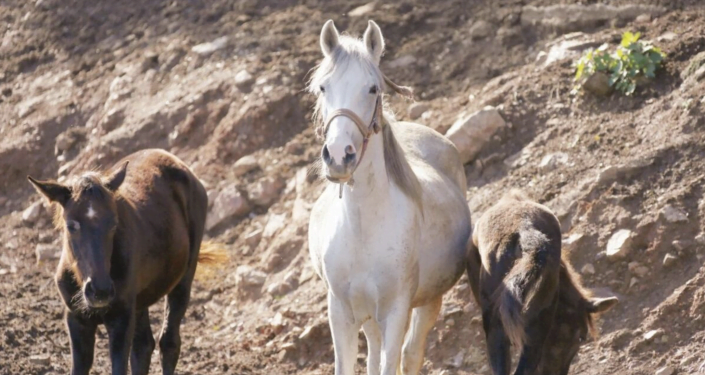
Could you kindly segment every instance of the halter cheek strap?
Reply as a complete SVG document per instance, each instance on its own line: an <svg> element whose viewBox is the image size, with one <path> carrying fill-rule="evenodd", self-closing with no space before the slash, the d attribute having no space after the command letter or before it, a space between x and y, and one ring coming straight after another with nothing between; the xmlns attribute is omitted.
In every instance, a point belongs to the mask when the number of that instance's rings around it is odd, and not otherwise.
<svg viewBox="0 0 705 375"><path fill-rule="evenodd" d="M381 95L377 95L374 112L370 123L366 125L360 117L354 112L345 108L338 109L332 112L326 121L324 129L323 136L327 133L330 125L334 119L341 116L349 118L357 127L363 137L363 141L360 155L355 165L351 174L352 175L360 164L365 154L370 137L374 134L377 134L381 129L380 121L381 113L380 107L381 105ZM343 183L340 184L339 198L342 198L342 193ZM351 186L354 182L352 177L347 183Z"/></svg>

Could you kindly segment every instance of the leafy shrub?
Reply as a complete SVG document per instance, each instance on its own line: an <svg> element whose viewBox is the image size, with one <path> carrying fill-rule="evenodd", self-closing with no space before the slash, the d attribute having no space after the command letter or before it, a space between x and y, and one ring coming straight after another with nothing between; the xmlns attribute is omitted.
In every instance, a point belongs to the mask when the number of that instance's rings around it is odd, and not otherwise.
<svg viewBox="0 0 705 375"><path fill-rule="evenodd" d="M601 72L609 76L609 85L627 95L631 95L635 90L638 82L645 77L650 78L655 77L655 72L661 65L666 55L660 49L647 42L639 41L640 33L624 32L621 43L613 53L608 53L608 45L604 44L596 50L590 50L577 62L575 80L582 82L593 74Z"/></svg>

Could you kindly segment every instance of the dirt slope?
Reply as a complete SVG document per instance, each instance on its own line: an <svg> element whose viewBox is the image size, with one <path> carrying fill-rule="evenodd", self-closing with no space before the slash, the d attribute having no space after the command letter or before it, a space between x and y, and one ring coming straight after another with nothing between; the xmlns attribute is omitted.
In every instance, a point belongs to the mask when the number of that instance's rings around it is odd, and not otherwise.
<svg viewBox="0 0 705 375"><path fill-rule="evenodd" d="M415 87L418 100L430 107L418 121L444 132L459 116L493 104L508 124L497 132L474 161L467 165L468 202L476 218L507 189L518 187L556 211L562 223L569 255L587 286L608 288L620 296L620 304L601 319L602 336L584 346L573 366L571 374L651 374L667 365L680 375L702 370L705 345L705 234L705 82L682 75L696 55L705 49L705 10L699 1L612 1L613 6L635 4L659 7L651 20L615 19L547 26L522 22L523 7L559 4L593 4L597 1L425 1L379 2L361 17L346 14L364 3L337 1L130 1L112 2L43 0L33 1L7 0L0 3L0 18L6 26L0 36L0 301L0 374L65 374L71 363L61 306L52 281L59 235L25 176L60 178L92 168L106 167L128 153L147 147L166 148L187 162L205 183L213 202L227 202L225 191L249 203L243 213L212 223L209 239L225 244L232 259L226 268L198 281L182 330L183 350L178 369L183 374L332 374L333 353L327 326L324 286L309 266L306 236L309 209L324 185L311 170L321 149L309 123L313 99L303 91L307 73L319 59L318 35L323 22L332 17L338 28L359 35L370 17L380 24L388 44L382 70L398 83ZM624 30L635 30L661 45L669 56L665 67L650 85L631 97L572 95L572 59L578 51L547 65L539 56L566 40L581 40L584 47L617 42ZM429 337L424 374L488 374L480 318L464 278L446 295L442 314ZM611 236L621 228L633 231L629 255L614 261L603 253ZM100 330L94 373L108 372L106 333ZM409 103L392 96L391 102L400 119L407 119ZM161 325L161 306L151 308L154 334ZM359 372L364 373L364 340L360 341ZM151 370L157 374L160 362L155 352ZM224 207L215 203L210 215L217 216Z"/></svg>

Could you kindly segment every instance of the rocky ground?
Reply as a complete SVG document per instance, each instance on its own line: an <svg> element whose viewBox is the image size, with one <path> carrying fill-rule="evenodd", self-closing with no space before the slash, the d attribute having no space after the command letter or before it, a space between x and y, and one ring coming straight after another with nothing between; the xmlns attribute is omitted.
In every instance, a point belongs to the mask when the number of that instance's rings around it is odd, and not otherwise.
<svg viewBox="0 0 705 375"><path fill-rule="evenodd" d="M588 286L610 289L620 297L620 304L601 319L601 336L585 345L574 362L571 374L689 374L705 370L705 183L705 69L705 9L700 1L617 0L606 6L583 0L421 1L351 3L344 1L167 1L0 0L0 119L0 224L0 374L65 374L70 364L68 341L61 318L62 308L51 280L60 244L46 208L25 179L27 173L40 178L62 178L92 168L107 167L126 154L149 146L168 149L190 164L208 188L211 203L208 238L226 245L231 261L226 267L198 280L182 330L183 352L178 369L182 374L332 374L333 353L326 318L325 290L309 265L306 236L308 213L323 185L312 170L320 149L311 127L312 97L303 91L309 70L319 61L318 35L323 22L332 17L340 30L361 34L369 18L378 21L388 42L382 70L398 83L415 87L418 103L389 98L400 119L418 121L438 130L469 129L474 149L465 149L469 205L476 218L509 188L519 187L554 210L560 218L570 258ZM632 97L573 94L572 63L585 49L619 41L622 31L639 31L669 54L664 68ZM424 374L489 374L478 312L464 277L446 296L441 316L429 338ZM94 373L107 373L106 333L100 330ZM490 105L491 125L479 126L475 112ZM157 332L161 321L161 306L152 307L153 331ZM364 343L361 339L358 371L364 373ZM153 356L152 372L158 372L158 355Z"/></svg>

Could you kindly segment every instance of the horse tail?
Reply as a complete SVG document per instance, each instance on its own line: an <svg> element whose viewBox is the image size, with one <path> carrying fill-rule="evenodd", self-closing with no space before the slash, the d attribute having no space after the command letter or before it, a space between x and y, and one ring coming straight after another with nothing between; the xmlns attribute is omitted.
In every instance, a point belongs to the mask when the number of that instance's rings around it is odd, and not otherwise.
<svg viewBox="0 0 705 375"><path fill-rule="evenodd" d="M198 266L196 270L196 276L199 278L205 277L211 274L214 270L223 266L229 261L229 257L223 244L210 241L204 241L201 245L198 257Z"/></svg>
<svg viewBox="0 0 705 375"><path fill-rule="evenodd" d="M532 228L520 232L518 241L514 241L516 249L505 249L510 252L515 251L521 255L504 278L495 295L495 304L505 332L513 345L520 348L526 343L525 318L534 305L532 302L544 280L544 274L548 270L547 263L552 257L550 243L544 234Z"/></svg>

